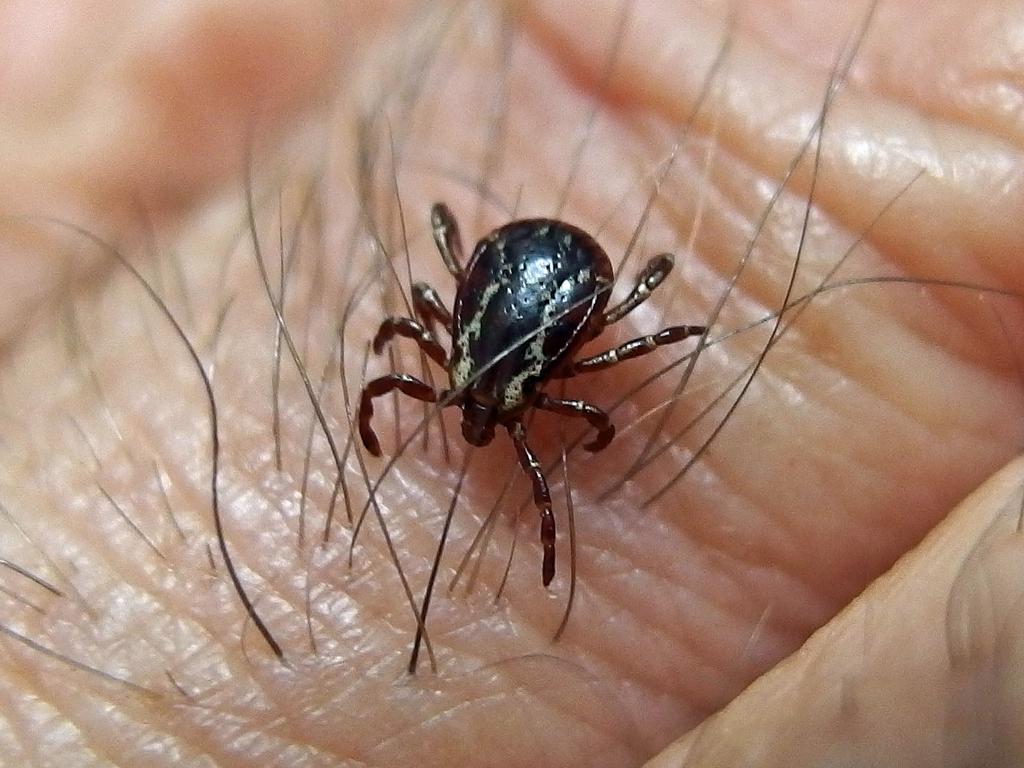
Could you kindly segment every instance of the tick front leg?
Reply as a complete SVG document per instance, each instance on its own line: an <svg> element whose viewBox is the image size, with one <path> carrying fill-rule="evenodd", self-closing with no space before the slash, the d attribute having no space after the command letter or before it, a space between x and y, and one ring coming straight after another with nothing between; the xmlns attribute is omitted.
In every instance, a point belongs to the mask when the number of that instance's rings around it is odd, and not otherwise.
<svg viewBox="0 0 1024 768"><path fill-rule="evenodd" d="M595 371L610 367L623 361L648 354L658 347L680 341L692 336L701 334L706 329L702 326L675 326L663 330L655 334L649 335L628 341L617 347L597 355L574 363L572 369L573 375Z"/></svg>
<svg viewBox="0 0 1024 768"><path fill-rule="evenodd" d="M417 315L435 338L433 323L438 321L451 335L453 319L451 314L445 306L435 289L423 282L416 282L412 287L413 305Z"/></svg>
<svg viewBox="0 0 1024 768"><path fill-rule="evenodd" d="M654 257L647 264L638 276L637 282L630 294L619 304L605 312L603 318L603 325L611 324L620 320L648 299L652 293L664 280L670 273L674 265L674 258L671 254L665 253Z"/></svg>
<svg viewBox="0 0 1024 768"><path fill-rule="evenodd" d="M535 407L562 415L586 418L590 424L598 433L597 437L583 447L587 450L593 452L599 451L606 447L615 435L615 427L610 423L608 415L602 410L582 400L567 400L552 398L542 393L535 402Z"/></svg>
<svg viewBox="0 0 1024 768"><path fill-rule="evenodd" d="M463 252L461 238L457 221L448 207L442 203L435 203L431 211L431 223L434 240L446 267L459 284L464 283L465 273L462 265L463 259Z"/></svg>
<svg viewBox="0 0 1024 768"><path fill-rule="evenodd" d="M412 376L404 374L391 374L373 380L366 384L361 395L358 418L360 436L364 445L373 456L381 456L380 444L371 425L371 420L374 412L373 400L395 390L420 401L432 403L437 401L437 394L434 389L422 381Z"/></svg>
<svg viewBox="0 0 1024 768"><path fill-rule="evenodd" d="M389 317L383 321L373 341L373 348L375 353L380 354L386 344L397 335L412 339L416 342L426 355L443 367L447 366L447 355L444 349L429 330L418 322L409 318L399 317Z"/></svg>
<svg viewBox="0 0 1024 768"><path fill-rule="evenodd" d="M543 549L542 578L544 586L548 586L555 575L555 548L556 532L549 488L540 463L525 441L525 429L521 423L517 422L509 427L509 433L513 440L522 468L531 479L533 488L534 503L540 514L541 520L541 538Z"/></svg>

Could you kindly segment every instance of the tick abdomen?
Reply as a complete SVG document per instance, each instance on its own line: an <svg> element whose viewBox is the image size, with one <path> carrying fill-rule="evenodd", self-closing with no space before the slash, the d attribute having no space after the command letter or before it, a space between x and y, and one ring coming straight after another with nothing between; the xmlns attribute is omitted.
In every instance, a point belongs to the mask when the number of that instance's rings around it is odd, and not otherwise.
<svg viewBox="0 0 1024 768"><path fill-rule="evenodd" d="M593 238L575 226L549 219L520 220L499 228L477 245L455 300L452 357L449 371L453 389L467 388L475 398L494 404L500 411L515 411L528 406L540 383L588 338L591 318L599 316L606 306L613 274L609 258Z"/></svg>

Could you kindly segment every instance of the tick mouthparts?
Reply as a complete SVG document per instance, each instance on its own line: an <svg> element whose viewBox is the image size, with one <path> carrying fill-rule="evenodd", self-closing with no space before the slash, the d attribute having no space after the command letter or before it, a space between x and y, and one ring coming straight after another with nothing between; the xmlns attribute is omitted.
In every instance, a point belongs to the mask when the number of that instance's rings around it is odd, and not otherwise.
<svg viewBox="0 0 1024 768"><path fill-rule="evenodd" d="M463 407L462 433L467 442L476 447L482 447L490 443L494 436L494 427L496 419L496 411L494 407L484 405L468 398Z"/></svg>

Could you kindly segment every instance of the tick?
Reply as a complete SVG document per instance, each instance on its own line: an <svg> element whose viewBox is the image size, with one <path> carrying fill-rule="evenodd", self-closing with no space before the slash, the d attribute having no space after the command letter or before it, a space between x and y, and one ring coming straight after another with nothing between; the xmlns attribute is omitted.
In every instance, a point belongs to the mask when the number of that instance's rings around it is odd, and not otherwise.
<svg viewBox="0 0 1024 768"><path fill-rule="evenodd" d="M431 213L432 234L444 264L457 283L454 312L449 312L435 290L422 282L411 286L416 319L390 316L383 321L372 343L378 355L396 335L413 339L424 353L447 371L451 388L440 392L411 375L394 373L367 382L361 394L358 421L361 440L371 454L381 456L380 444L371 425L374 399L397 390L414 399L462 408L462 435L473 447L490 444L498 424L505 428L513 441L521 467L531 479L534 503L539 513L543 553L542 576L545 587L554 578L556 532L549 488L540 463L528 444L523 418L531 407L585 419L598 433L584 448L594 453L608 446L616 429L605 412L586 401L551 397L542 391L547 382L601 370L703 332L704 326L672 326L589 357L574 359L581 347L644 302L672 271L673 257L669 254L654 256L642 270L632 291L623 301L607 309L614 276L610 259L594 238L576 226L553 219L524 219L506 224L479 241L466 268L457 221L445 204L434 204ZM449 353L437 338L435 324L441 325L452 339Z"/></svg>

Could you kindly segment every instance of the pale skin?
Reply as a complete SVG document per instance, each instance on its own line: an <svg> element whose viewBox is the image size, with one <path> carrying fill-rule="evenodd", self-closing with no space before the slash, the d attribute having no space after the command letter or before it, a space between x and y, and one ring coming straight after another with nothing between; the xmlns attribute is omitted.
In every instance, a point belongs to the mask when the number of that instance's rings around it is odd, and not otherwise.
<svg viewBox="0 0 1024 768"><path fill-rule="evenodd" d="M276 471L270 425L274 322L248 246L236 249L221 287L220 265L243 224L241 156L254 104L260 104L260 235L275 291L277 252L277 154L294 169L282 191L286 239L314 172L325 167L314 224L330 234L296 263L285 313L317 390L350 281L370 263L366 249L349 256L345 231L356 212L354 113L407 44L409 7L391 6L366 19L351 5L206 3L125 18L122 4L36 20L37 2L4 20L5 49L28 51L8 77L1 148L4 210L70 219L116 243L159 285L213 375L222 439L221 497L230 552L289 665L279 664L245 616L216 550L210 506L209 417L200 379L170 327L112 258L60 227L6 221L2 241L0 416L0 557L46 580L61 596L3 567L0 624L36 646L5 635L0 662L0 754L20 765L334 765L346 758L373 765L636 765L656 757L655 765L1017 765L1024 759L1020 611L1024 552L1016 527L1024 468L1012 461L1024 441L1022 307L992 293L886 285L838 291L812 307L765 361L734 418L686 478L642 511L638 509L699 447L707 432L689 435L606 501L597 499L655 429L657 418L627 426L673 393L675 373L615 413L620 433L604 455L569 457L579 539L577 603L562 641L551 644L569 585L561 469L550 472L559 523L559 572L550 592L542 589L535 519L524 514L509 590L493 608L516 504L501 521L474 596L435 594L428 625L441 672L404 676L415 623L374 517L368 518L350 571L346 514L340 507L328 548L319 548L334 467L322 434L314 440L303 546L296 542L310 403L286 355L281 390L283 471ZM875 15L847 86L829 117L816 198L821 213L794 296L814 287L853 238L924 168L840 276L930 276L1024 294L1019 51L1024 19L1009 0L886 4ZM490 184L505 202L537 215L553 210L589 109L601 116L564 215L595 228L614 263L627 245L644 196L722 43L724 8L637 1L611 82L600 85L620 4L609 0L568 16L560 2L522 5L501 164ZM861 24L864 8L781 1L742 8L730 48L728 86L696 122L704 145L685 147L657 202L633 268L663 249L677 253L677 269L616 341L672 323L704 323L778 180L816 117L836 50ZM416 280L430 281L450 305L451 286L427 232L429 205L442 198L458 212L466 247L503 218L454 175L480 176L489 116L502 80L493 38L454 28L421 103L433 122L413 135L400 190ZM435 427L428 453L415 441L378 495L419 601L462 455L444 464ZM784 292L811 175L804 169L730 306L713 325L729 329L776 307ZM503 482L513 452L503 434L473 456L445 561L446 580ZM723 345L693 380L697 401L756 358L768 331ZM605 407L671 357L657 357L572 383L570 393ZM365 346L386 312L372 289L346 325L346 368L355 394ZM324 411L342 450L348 429L337 374L324 387ZM530 435L545 462L559 456L558 418ZM387 126L379 127L378 189L390 191ZM387 459L396 452L389 403L375 416ZM355 515L366 496L356 460L348 457ZM409 435L424 411L408 400L400 423ZM71 659L141 687L140 691L67 665ZM668 435L697 413L684 397ZM479 114L439 91L479 96ZM148 248L140 209L155 221L156 250ZM697 209L703 234L684 257ZM366 459L373 478L385 460Z"/></svg>

